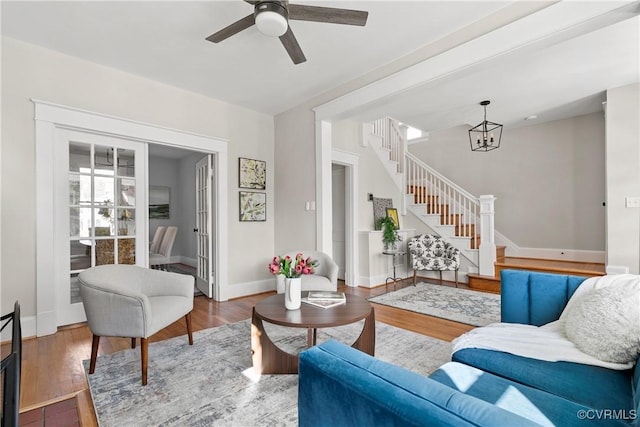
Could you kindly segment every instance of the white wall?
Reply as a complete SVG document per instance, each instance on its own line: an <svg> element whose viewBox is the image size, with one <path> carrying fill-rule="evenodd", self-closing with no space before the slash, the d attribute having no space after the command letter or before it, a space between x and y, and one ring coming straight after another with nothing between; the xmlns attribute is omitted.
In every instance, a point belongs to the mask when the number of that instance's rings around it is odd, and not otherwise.
<svg viewBox="0 0 640 427"><path fill-rule="evenodd" d="M2 107L1 230L1 311L9 313L14 300L20 300L23 316L35 316L35 169L34 110L32 98L209 136L227 139L229 143L229 200L221 201L226 205L229 219L229 244L227 249L229 256L228 276L230 288L242 288L243 283L270 280L266 265L274 253L274 124L273 117L140 77L8 38L2 37ZM266 160L268 167L266 194L268 202L267 222L241 224L238 220L238 156Z"/></svg>
<svg viewBox="0 0 640 427"><path fill-rule="evenodd" d="M626 208L625 197L640 197L640 83L607 90L606 123L606 138L607 142L606 157L607 242L607 265L628 267L630 273L640 274L640 208Z"/></svg>
<svg viewBox="0 0 640 427"><path fill-rule="evenodd" d="M360 159L359 166L359 194L358 198L359 226L359 231L374 230L373 204L366 196L370 193L376 197L393 199L393 206L399 208L401 200L399 190L383 166L380 160L370 146L364 147L360 144L361 140L361 123L351 120L344 120L332 123L332 148L352 153L358 155ZM400 216L400 225L402 229L415 229L417 234L430 231L425 225L412 215Z"/></svg>
<svg viewBox="0 0 640 427"><path fill-rule="evenodd" d="M305 211L305 201L315 201L315 130L314 113L308 108L293 109L290 113L276 116L275 121L275 185L278 190L275 195L275 227L277 231L275 235L275 246L277 254L281 254L291 251L316 248L316 211Z"/></svg>
<svg viewBox="0 0 640 427"><path fill-rule="evenodd" d="M511 129L505 125L500 148L490 152L471 152L469 144L468 127L464 126L446 130L430 132L429 141L411 145L409 151L474 195L493 194L496 198L495 228L519 246L529 248L552 248L601 251L605 249L604 218L604 121L603 112L568 119Z"/></svg>

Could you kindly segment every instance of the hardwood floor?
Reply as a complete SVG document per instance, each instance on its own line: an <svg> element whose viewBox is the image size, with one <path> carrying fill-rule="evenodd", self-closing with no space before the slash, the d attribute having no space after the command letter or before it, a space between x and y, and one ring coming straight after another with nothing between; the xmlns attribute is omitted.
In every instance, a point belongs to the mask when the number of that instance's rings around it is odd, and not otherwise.
<svg viewBox="0 0 640 427"><path fill-rule="evenodd" d="M98 426L83 368L82 361L90 357L92 336L85 323L61 328L53 335L25 340L23 344L23 357L21 391L21 413L75 396L82 426ZM200 295L194 298L194 309L192 313L192 325L194 331L205 329L250 318L253 306L259 301L275 293L273 292L245 297L225 302L217 302ZM440 339L449 341L474 327L467 325L375 304L376 320L388 324ZM131 347L129 338L102 338L100 342L99 355L107 354ZM150 342L155 342L186 334L186 323L181 319L150 338ZM385 286L370 289L366 288L352 288L341 285L340 289L347 293L359 295L366 298L385 293ZM402 286L410 286L408 279Z"/></svg>

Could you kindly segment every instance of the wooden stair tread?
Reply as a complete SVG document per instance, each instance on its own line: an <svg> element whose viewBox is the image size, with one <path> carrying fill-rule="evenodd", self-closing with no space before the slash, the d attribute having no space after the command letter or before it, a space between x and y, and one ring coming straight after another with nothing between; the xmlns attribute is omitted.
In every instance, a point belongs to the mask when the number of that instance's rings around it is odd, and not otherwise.
<svg viewBox="0 0 640 427"><path fill-rule="evenodd" d="M495 263L497 269L524 269L536 271L542 271L555 272L567 274L575 274L585 276L597 276L605 274L605 265L602 263L592 263L572 261L545 259L511 257L505 257L503 261Z"/></svg>
<svg viewBox="0 0 640 427"><path fill-rule="evenodd" d="M605 275L605 264L573 261L515 257L504 257L495 261L495 277L483 276L471 273L467 274L469 288L474 289L499 293L500 291L500 271L507 269L516 269L550 273L574 275L589 277ZM502 249L497 248L497 254Z"/></svg>
<svg viewBox="0 0 640 427"><path fill-rule="evenodd" d="M468 281L468 285L470 289L477 290L494 293L500 293L500 277L482 276L478 274L467 273Z"/></svg>

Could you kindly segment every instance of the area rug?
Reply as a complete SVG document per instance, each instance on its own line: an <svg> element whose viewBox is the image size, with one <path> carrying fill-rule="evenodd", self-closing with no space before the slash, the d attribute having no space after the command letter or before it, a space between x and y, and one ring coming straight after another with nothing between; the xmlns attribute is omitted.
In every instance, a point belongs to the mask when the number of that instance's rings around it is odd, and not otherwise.
<svg viewBox="0 0 640 427"><path fill-rule="evenodd" d="M100 426L297 426L297 375L269 375L255 376L252 369L250 346L250 321L246 320L194 333L194 345L189 347L186 336L149 344L148 386L141 386L140 359L139 349L130 349L98 357L95 373L87 376L96 412ZM450 359L450 343L376 322L376 357L425 375ZM291 352L304 348L306 341L306 330L281 327L265 323L266 332L281 348ZM364 324L360 322L352 325L318 330L318 343L331 338L350 344L357 338ZM88 360L84 360L84 368L88 373Z"/></svg>
<svg viewBox="0 0 640 427"><path fill-rule="evenodd" d="M404 288L367 299L372 302L450 320L476 326L482 326L500 321L500 295L432 284L419 283L415 286L408 286Z"/></svg>

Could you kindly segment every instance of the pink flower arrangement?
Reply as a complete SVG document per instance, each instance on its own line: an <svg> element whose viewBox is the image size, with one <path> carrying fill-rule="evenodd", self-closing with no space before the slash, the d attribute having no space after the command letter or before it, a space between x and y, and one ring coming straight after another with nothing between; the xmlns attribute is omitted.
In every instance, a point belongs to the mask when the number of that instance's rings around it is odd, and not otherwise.
<svg viewBox="0 0 640 427"><path fill-rule="evenodd" d="M275 275L281 274L288 278L297 278L304 274L313 274L315 269L318 265L318 261L314 260L310 257L304 258L302 253L298 253L294 259L289 256L282 257L278 256L274 257L268 267L270 272Z"/></svg>

